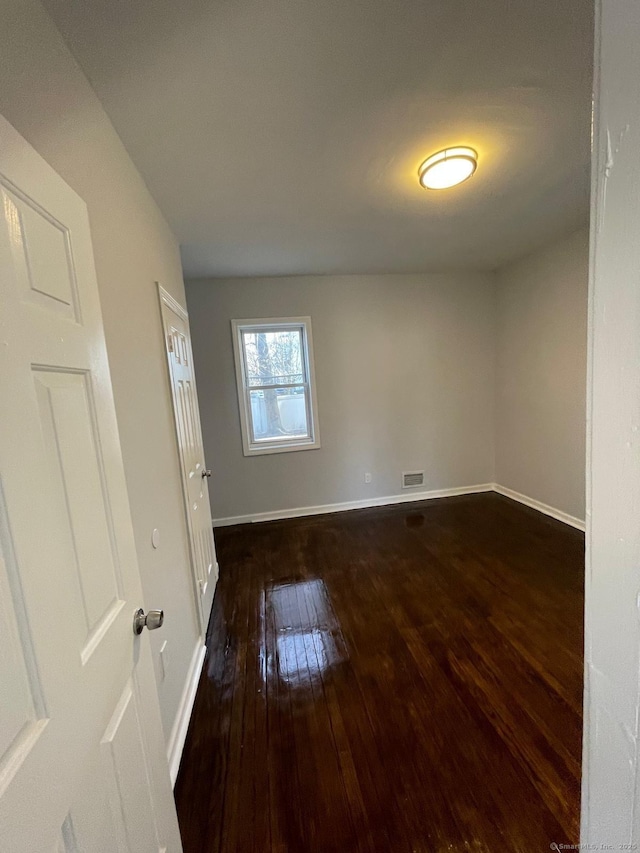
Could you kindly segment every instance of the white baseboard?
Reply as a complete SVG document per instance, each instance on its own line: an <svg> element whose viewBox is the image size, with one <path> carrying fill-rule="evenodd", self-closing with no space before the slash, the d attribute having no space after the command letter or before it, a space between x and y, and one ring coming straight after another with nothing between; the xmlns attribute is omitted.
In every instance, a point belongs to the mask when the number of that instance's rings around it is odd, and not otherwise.
<svg viewBox="0 0 640 853"><path fill-rule="evenodd" d="M492 487L495 492L525 505L579 530L585 531L585 521L571 515L506 487L494 483Z"/></svg>
<svg viewBox="0 0 640 853"><path fill-rule="evenodd" d="M405 494L395 495L322 505L301 507L260 513L212 519L213 526L218 527L301 517L397 504L492 491L495 486L491 483L428 491L409 491Z"/></svg>
<svg viewBox="0 0 640 853"><path fill-rule="evenodd" d="M358 500L354 501L295 508L212 519L213 527L221 527L239 524L263 522L368 508L455 496L493 491L532 508L582 531L585 531L585 521L499 484L493 483L486 483L470 486L427 491L412 491L405 494Z"/></svg>
<svg viewBox="0 0 640 853"><path fill-rule="evenodd" d="M194 702L206 651L205 646L199 641L193 654L179 707L169 740L167 752L172 788L175 785Z"/></svg>

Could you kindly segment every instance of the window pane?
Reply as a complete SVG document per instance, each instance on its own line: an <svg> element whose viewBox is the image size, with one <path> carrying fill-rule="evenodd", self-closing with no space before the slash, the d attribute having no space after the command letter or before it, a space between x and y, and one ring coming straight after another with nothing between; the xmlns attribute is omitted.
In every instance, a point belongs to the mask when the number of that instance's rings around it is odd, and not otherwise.
<svg viewBox="0 0 640 853"><path fill-rule="evenodd" d="M245 352L247 373L247 382L250 387L274 384L296 384L304 382L302 351L302 335L299 329L292 330L243 332L243 343Z"/></svg>
<svg viewBox="0 0 640 853"><path fill-rule="evenodd" d="M306 402L304 387L300 386L292 387L250 391L251 409L253 428L253 434L252 441L257 442L278 440L283 442L294 441L309 437Z"/></svg>

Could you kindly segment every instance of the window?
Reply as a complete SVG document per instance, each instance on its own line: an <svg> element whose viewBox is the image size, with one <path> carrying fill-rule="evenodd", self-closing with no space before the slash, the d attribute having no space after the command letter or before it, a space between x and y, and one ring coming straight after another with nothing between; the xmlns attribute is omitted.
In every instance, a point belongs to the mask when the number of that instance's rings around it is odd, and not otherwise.
<svg viewBox="0 0 640 853"><path fill-rule="evenodd" d="M233 339L244 455L253 455L318 448L320 444L313 363L311 319L301 318L232 321Z"/></svg>

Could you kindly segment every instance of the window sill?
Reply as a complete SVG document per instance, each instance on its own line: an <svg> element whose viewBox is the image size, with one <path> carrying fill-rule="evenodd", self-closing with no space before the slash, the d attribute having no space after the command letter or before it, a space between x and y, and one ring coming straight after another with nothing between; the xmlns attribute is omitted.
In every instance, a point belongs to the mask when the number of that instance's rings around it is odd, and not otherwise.
<svg viewBox="0 0 640 853"><path fill-rule="evenodd" d="M244 455L248 457L271 454L319 449L321 446L319 439L318 441L311 441L292 444L274 444L262 446L248 446L243 447Z"/></svg>

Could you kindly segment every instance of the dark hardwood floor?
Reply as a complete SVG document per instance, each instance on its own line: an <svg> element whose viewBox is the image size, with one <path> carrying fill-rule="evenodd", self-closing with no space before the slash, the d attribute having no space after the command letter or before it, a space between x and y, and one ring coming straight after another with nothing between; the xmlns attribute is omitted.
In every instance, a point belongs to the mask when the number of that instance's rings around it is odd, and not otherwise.
<svg viewBox="0 0 640 853"><path fill-rule="evenodd" d="M420 853L534 853L578 841L582 686L583 536L573 529L492 493L386 508L221 529L215 531L221 572L209 634L207 655L176 787L176 797L185 853L325 853L359 851L414 851Z"/></svg>

